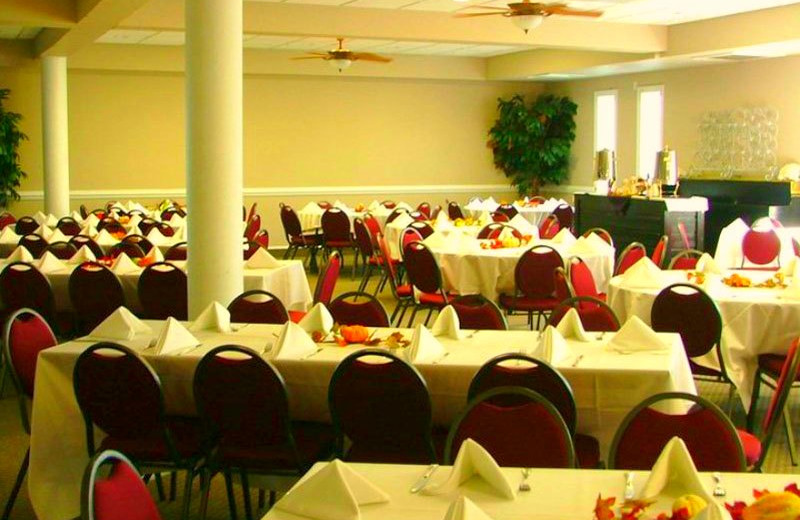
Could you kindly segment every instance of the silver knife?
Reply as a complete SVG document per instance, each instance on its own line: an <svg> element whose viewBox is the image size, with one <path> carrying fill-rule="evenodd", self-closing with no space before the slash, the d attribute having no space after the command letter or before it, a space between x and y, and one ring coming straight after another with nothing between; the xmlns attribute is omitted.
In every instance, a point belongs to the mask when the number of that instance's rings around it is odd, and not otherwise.
<svg viewBox="0 0 800 520"><path fill-rule="evenodd" d="M428 483L430 479L439 466L438 464L431 464L427 469L423 475L418 479L410 489L410 493L416 493L422 490Z"/></svg>

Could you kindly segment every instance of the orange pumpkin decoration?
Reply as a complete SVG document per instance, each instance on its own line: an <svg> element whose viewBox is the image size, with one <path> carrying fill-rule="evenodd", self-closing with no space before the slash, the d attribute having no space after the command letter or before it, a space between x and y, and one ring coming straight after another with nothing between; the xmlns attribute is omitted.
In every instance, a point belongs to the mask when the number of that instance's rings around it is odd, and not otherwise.
<svg viewBox="0 0 800 520"><path fill-rule="evenodd" d="M342 336L347 343L363 343L369 336L369 332L366 327L359 325L352 325L350 326L341 326L339 330L340 335Z"/></svg>

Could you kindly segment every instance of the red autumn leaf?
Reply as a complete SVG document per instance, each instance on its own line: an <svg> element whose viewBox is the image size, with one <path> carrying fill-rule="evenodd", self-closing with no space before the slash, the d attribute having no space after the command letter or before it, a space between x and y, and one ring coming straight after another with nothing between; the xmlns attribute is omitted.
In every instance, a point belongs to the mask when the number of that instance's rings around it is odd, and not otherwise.
<svg viewBox="0 0 800 520"><path fill-rule="evenodd" d="M743 511L747 506L746 502L741 501L737 501L732 504L726 503L725 502L725 506L732 518L732 520L742 520L743 516Z"/></svg>
<svg viewBox="0 0 800 520"><path fill-rule="evenodd" d="M753 489L753 495L755 499L759 499L760 498L764 495L769 494L769 490L765 489L761 490Z"/></svg>
<svg viewBox="0 0 800 520"><path fill-rule="evenodd" d="M615 497L611 497L604 500L599 493L594 510L595 518L597 520L611 520L615 518L615 514L612 508L615 502Z"/></svg>
<svg viewBox="0 0 800 520"><path fill-rule="evenodd" d="M787 485L783 490L794 494L800 496L800 490L795 482L791 484Z"/></svg>

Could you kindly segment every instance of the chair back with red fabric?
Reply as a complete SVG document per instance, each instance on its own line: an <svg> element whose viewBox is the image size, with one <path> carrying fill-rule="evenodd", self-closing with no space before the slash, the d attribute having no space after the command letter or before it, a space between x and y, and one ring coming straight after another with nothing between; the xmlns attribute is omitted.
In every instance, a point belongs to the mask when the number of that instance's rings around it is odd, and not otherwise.
<svg viewBox="0 0 800 520"><path fill-rule="evenodd" d="M800 256L800 242L799 240L793 237L791 238L792 244L793 252L795 256Z"/></svg>
<svg viewBox="0 0 800 520"><path fill-rule="evenodd" d="M229 304L227 308L230 313L232 322L241 323L253 323L282 324L289 320L288 312L282 302L273 294L267 291L259 290L252 290L245 292L238 296Z"/></svg>
<svg viewBox="0 0 800 520"><path fill-rule="evenodd" d="M251 242L261 227L261 218L259 215L255 215L248 221L244 231L244 236Z"/></svg>
<svg viewBox="0 0 800 520"><path fill-rule="evenodd" d="M706 399L693 394L675 392L654 395L646 399L629 412L618 429L612 442L608 463L610 469L650 470L664 447L674 437L679 437L684 441L698 471L714 471L737 472L746 471L745 457L739 435L728 417L715 405ZM685 413L667 413L662 410L667 401L690 401L692 406L683 406Z"/></svg>
<svg viewBox="0 0 800 520"><path fill-rule="evenodd" d="M593 275L587 264L579 257L571 257L567 263L567 274L575 295L576 296L587 296L598 299L605 299L597 289Z"/></svg>
<svg viewBox="0 0 800 520"><path fill-rule="evenodd" d="M149 217L145 217L138 223L138 227L142 235L148 235L152 229L156 227L159 222L154 219Z"/></svg>
<svg viewBox="0 0 800 520"><path fill-rule="evenodd" d="M346 213L340 208L329 208L323 214L321 218L321 224L323 239L324 243L330 247L349 247L352 243L350 231L350 220Z"/></svg>
<svg viewBox="0 0 800 520"><path fill-rule="evenodd" d="M751 229L746 232L742 240L742 252L743 258L742 267L747 262L760 266L769 264L777 260L780 264L781 240L774 228L767 229Z"/></svg>
<svg viewBox="0 0 800 520"><path fill-rule="evenodd" d="M529 467L571 468L575 466L575 451L570 433L559 411L542 395L526 388L511 386L494 388L475 397L460 414L451 427L445 448L444 462L451 465L463 442L468 439L475 441L490 453L500 466ZM513 403L501 403L506 399L513 399Z"/></svg>
<svg viewBox="0 0 800 520"><path fill-rule="evenodd" d="M685 249L676 254L670 261L668 265L668 270L694 270L700 257L702 256L703 252L695 249Z"/></svg>
<svg viewBox="0 0 800 520"><path fill-rule="evenodd" d="M267 229L260 229L255 235L253 239L254 242L258 243L261 247L265 249L265 250L269 248L269 233Z"/></svg>
<svg viewBox="0 0 800 520"><path fill-rule="evenodd" d="M137 234L131 234L133 235L128 235L120 242L128 243L132 243L137 245L145 254L149 253L154 246L150 240L144 236Z"/></svg>
<svg viewBox="0 0 800 520"><path fill-rule="evenodd" d="M293 237L302 237L302 226L298 215L292 207L284 204L280 208L280 216L287 243L291 243Z"/></svg>
<svg viewBox="0 0 800 520"><path fill-rule="evenodd" d="M412 211L407 214L415 221L419 221L419 222L427 220L427 217L422 212L416 211Z"/></svg>
<svg viewBox="0 0 800 520"><path fill-rule="evenodd" d="M636 242L632 242L623 250L619 257L614 273L615 277L622 274L635 263L647 255L646 249L643 244Z"/></svg>
<svg viewBox="0 0 800 520"><path fill-rule="evenodd" d="M557 217L560 227L561 228L572 229L574 220L574 213L573 209L570 205L566 204L562 204L553 209L553 214Z"/></svg>
<svg viewBox="0 0 800 520"><path fill-rule="evenodd" d="M341 256L336 252L332 252L325 265L320 271L315 288L313 300L314 303L322 303L327 306L332 299L336 284L338 280L341 268Z"/></svg>
<svg viewBox="0 0 800 520"><path fill-rule="evenodd" d="M651 324L654 331L679 333L688 357L692 358L704 355L714 348L719 348L722 326L722 319L714 301L698 286L684 283L676 283L666 287L656 296L651 309ZM722 356L718 355L720 362L722 362Z"/></svg>
<svg viewBox="0 0 800 520"><path fill-rule="evenodd" d="M161 516L145 483L133 464L124 454L114 450L104 450L93 457L86 469L83 478L81 496L81 520L114 520L122 518L141 520L161 520ZM98 476L101 467L108 464L112 466L107 476L103 477Z"/></svg>
<svg viewBox="0 0 800 520"><path fill-rule="evenodd" d="M245 220L246 222L250 222L256 215L257 206L257 202L254 202L251 206Z"/></svg>
<svg viewBox="0 0 800 520"><path fill-rule="evenodd" d="M335 321L341 325L361 325L367 327L389 327L390 323L388 315L385 309L379 300L374 296L365 292L351 291L340 295L333 299L327 307Z"/></svg>
<svg viewBox="0 0 800 520"><path fill-rule="evenodd" d="M412 227L407 227L401 232L400 239L400 253L403 260L406 247L410 244L414 242L422 242L424 239L418 230Z"/></svg>
<svg viewBox="0 0 800 520"><path fill-rule="evenodd" d="M158 222L155 227L163 237L171 237L175 235L175 229L169 224L165 222Z"/></svg>
<svg viewBox="0 0 800 520"><path fill-rule="evenodd" d="M663 267L663 263L666 256L669 241L669 237L667 235L663 235L656 244L654 248L652 253L651 258L654 264L661 268Z"/></svg>
<svg viewBox="0 0 800 520"><path fill-rule="evenodd" d="M508 324L506 319L499 307L494 302L479 294L465 295L452 299L449 304L454 308L459 319L460 328L464 329L485 330L508 330Z"/></svg>
<svg viewBox="0 0 800 520"><path fill-rule="evenodd" d="M566 271L563 267L557 267L553 273L554 292L556 299L560 302L575 296L574 291L569 281Z"/></svg>
<svg viewBox="0 0 800 520"><path fill-rule="evenodd" d="M397 299L397 294L398 278L395 263L391 258L391 253L387 242L385 238L382 234L377 234L377 240L379 249L382 259L381 265L388 279L393 294Z"/></svg>
<svg viewBox="0 0 800 520"><path fill-rule="evenodd" d="M454 201L449 201L447 204L448 217L452 220L459 219L464 219L464 215L462 210L458 202Z"/></svg>
<svg viewBox="0 0 800 520"><path fill-rule="evenodd" d="M73 270L69 279L69 292L71 302L81 325L79 328L81 332L88 333L92 330L119 307L125 305L125 297L121 283L115 274L108 268L96 262L85 262Z"/></svg>
<svg viewBox="0 0 800 520"><path fill-rule="evenodd" d="M85 219L89 216L90 213L87 208L85 204L81 204L79 207L79 212L82 218Z"/></svg>
<svg viewBox="0 0 800 520"><path fill-rule="evenodd" d="M554 275L555 268L565 266L561 255L552 246L538 245L527 250L520 258L515 268L515 284L517 292L526 298L552 298L555 292Z"/></svg>
<svg viewBox="0 0 800 520"><path fill-rule="evenodd" d="M434 256L427 246L420 242L411 242L404 247L404 263L409 282L417 289L423 293L434 294L441 294L447 304L447 297L443 289L440 269Z"/></svg>
<svg viewBox="0 0 800 520"><path fill-rule="evenodd" d="M143 311L143 318L163 320L169 317L184 321L188 319L188 286L186 273L167 261L154 263L146 267L139 277L137 292Z"/></svg>
<svg viewBox="0 0 800 520"><path fill-rule="evenodd" d="M26 235L34 232L40 227L36 220L29 216L24 216L16 221L15 228L15 233L18 235Z"/></svg>
<svg viewBox="0 0 800 520"><path fill-rule="evenodd" d="M164 255L165 261L176 261L187 260L188 247L188 243L186 241L177 243L172 246L166 251Z"/></svg>
<svg viewBox="0 0 800 520"><path fill-rule="evenodd" d="M98 223L96 227L98 231L105 230L109 233L112 234L126 233L124 226L117 220L114 217L108 216L101 219Z"/></svg>
<svg viewBox="0 0 800 520"><path fill-rule="evenodd" d="M613 247L614 243L613 239L610 233L605 229L600 227L597 227L586 230L581 236L586 237L593 233L597 235L601 238L607 243Z"/></svg>
<svg viewBox="0 0 800 520"><path fill-rule="evenodd" d="M506 223L510 220L507 214L497 211L489 213L493 222L498 223Z"/></svg>
<svg viewBox="0 0 800 520"><path fill-rule="evenodd" d="M417 206L416 211L417 211L421 213L425 216L427 220L430 220L432 215L432 209L430 203L426 202L422 202Z"/></svg>
<svg viewBox="0 0 800 520"><path fill-rule="evenodd" d="M363 220L367 227L374 245L377 244L376 238L378 234L382 232L381 226L378 220L375 216L370 213L364 214Z"/></svg>
<svg viewBox="0 0 800 520"><path fill-rule="evenodd" d="M171 207L167 208L161 212L160 217L161 221L169 221L174 214L180 214L178 209L174 207Z"/></svg>
<svg viewBox="0 0 800 520"><path fill-rule="evenodd" d="M361 218L357 217L353 219L353 225L355 241L362 258L367 259L374 256L375 252L372 235L365 222Z"/></svg>
<svg viewBox="0 0 800 520"><path fill-rule="evenodd" d="M388 199L381 202L381 205L388 209L394 209L397 205L395 201L389 200Z"/></svg>
<svg viewBox="0 0 800 520"><path fill-rule="evenodd" d="M516 207L512 204L500 204L495 211L505 215L509 221L515 217L519 212Z"/></svg>
<svg viewBox="0 0 800 520"><path fill-rule="evenodd" d="M133 242L127 242L123 241L112 246L108 251L107 256L113 259L115 259L124 253L131 259L141 258L145 257L145 253L139 245Z"/></svg>
<svg viewBox="0 0 800 520"><path fill-rule="evenodd" d="M478 233L477 236L478 239L493 239L497 238L505 227L506 227L504 223L495 221L485 225Z"/></svg>
<svg viewBox="0 0 800 520"><path fill-rule="evenodd" d="M430 399L424 379L416 368L386 350L364 349L351 354L339 363L330 380L328 396L329 409L335 432L337 455L347 460L366 462L420 463L438 462L431 438L432 416ZM352 444L345 454L344 445L345 436Z"/></svg>
<svg viewBox="0 0 800 520"><path fill-rule="evenodd" d="M96 258L100 258L104 256L104 253L102 249L93 239L87 236L83 235L75 235L69 239L69 243L73 244L79 251L84 245L94 254Z"/></svg>
<svg viewBox="0 0 800 520"><path fill-rule="evenodd" d="M408 213L408 210L404 208L394 208L387 218L386 220L386 224L388 224L392 222L400 215L404 213Z"/></svg>
<svg viewBox="0 0 800 520"><path fill-rule="evenodd" d="M539 237L542 239L551 239L557 235L560 229L560 224L557 217L554 214L550 214L543 219L539 224Z"/></svg>
<svg viewBox="0 0 800 520"><path fill-rule="evenodd" d="M40 314L50 323L54 323L55 315L55 306L53 293L48 279L33 265L22 262L13 262L5 267L0 274L0 297L6 312L10 312L25 308L33 309Z"/></svg>
<svg viewBox="0 0 800 520"><path fill-rule="evenodd" d="M317 205L324 210L326 210L332 208L333 206L330 202L325 200L320 200L322 201L317 201Z"/></svg>
<svg viewBox="0 0 800 520"><path fill-rule="evenodd" d="M64 260L68 260L77 252L77 248L72 244L68 242L63 241L51 242L44 251L49 252L55 256L59 259Z"/></svg>
<svg viewBox="0 0 800 520"><path fill-rule="evenodd" d="M418 231L423 240L429 236L434 233L434 229L429 223L422 221L414 221L407 226Z"/></svg>
<svg viewBox="0 0 800 520"><path fill-rule="evenodd" d="M243 260L249 260L257 251L263 247L258 243L253 241L247 241L247 239L243 237L243 242L242 246L243 250Z"/></svg>
<svg viewBox="0 0 800 520"><path fill-rule="evenodd" d="M8 226L16 223L16 218L10 213L6 211L0 214L0 230L1 230Z"/></svg>
<svg viewBox="0 0 800 520"><path fill-rule="evenodd" d="M585 330L591 332L611 332L618 331L620 327L619 319L611 308L604 301L588 296L576 296L564 300L553 310L548 320L548 324L556 327L569 310L573 308L575 309Z"/></svg>
<svg viewBox="0 0 800 520"><path fill-rule="evenodd" d="M26 248L34 258L39 258L43 254L47 247L48 243L44 238L44 237L36 233L30 233L21 237L17 244Z"/></svg>
<svg viewBox="0 0 800 520"><path fill-rule="evenodd" d="M71 236L78 235L81 231L81 226L74 218L67 216L60 218L56 226L64 235Z"/></svg>

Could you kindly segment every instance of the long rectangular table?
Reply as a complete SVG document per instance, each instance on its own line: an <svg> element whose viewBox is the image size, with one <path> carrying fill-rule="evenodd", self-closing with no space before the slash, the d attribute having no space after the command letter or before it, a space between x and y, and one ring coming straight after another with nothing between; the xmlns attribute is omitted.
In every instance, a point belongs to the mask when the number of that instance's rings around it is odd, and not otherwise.
<svg viewBox="0 0 800 520"><path fill-rule="evenodd" d="M45 351L39 357L33 406L29 484L30 495L38 517L43 520L60 520L78 515L81 476L88 459L83 421L73 394L72 373L76 357L93 342L82 338ZM603 456L621 420L635 404L655 393L677 391L697 393L678 334L664 334L664 338L671 346L668 353L617 354L604 349L611 335L607 335L588 344L568 340L573 356L556 366L568 380L574 392L578 413L577 431L599 437ZM468 386L473 376L484 362L499 354L536 348L538 333L527 331L480 331L461 341L439 338L449 354L438 362L416 365L426 381L432 401L434 420L438 425L448 425L465 405ZM142 353L158 374L162 384L168 414L196 415L192 386L195 367L204 353L221 344L240 344L261 351L274 340L280 326L248 324L229 334L202 332L194 334L203 345L182 356L154 356L144 349ZM292 418L298 420L329 421L327 394L330 378L340 360L363 346L352 345L345 348L325 343L322 350L311 358L300 360L277 360L273 362L287 384ZM162 322L147 322L153 330L153 334L141 334L131 341L122 343L141 350L159 332ZM374 336L381 338L398 329L379 329ZM412 331L400 329L407 338Z"/></svg>

